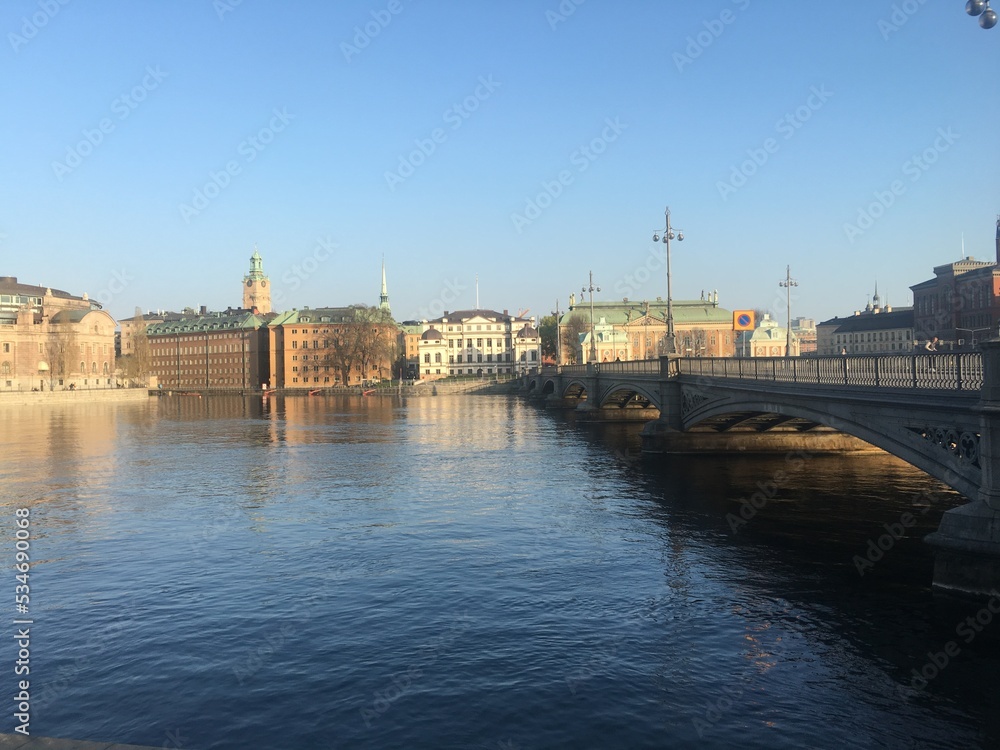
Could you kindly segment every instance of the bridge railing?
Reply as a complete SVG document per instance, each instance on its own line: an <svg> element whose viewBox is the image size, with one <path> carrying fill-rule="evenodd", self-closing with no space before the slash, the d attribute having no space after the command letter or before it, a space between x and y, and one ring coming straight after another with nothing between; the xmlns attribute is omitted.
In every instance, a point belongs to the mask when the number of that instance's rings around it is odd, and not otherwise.
<svg viewBox="0 0 1000 750"><path fill-rule="evenodd" d="M666 366L668 378L678 374L677 359L672 359L665 364L662 357L658 359L605 362L598 363L574 365L551 366L543 368L542 375L554 375L559 374L584 376L590 374L617 375L634 375L662 377L663 367Z"/></svg>
<svg viewBox="0 0 1000 750"><path fill-rule="evenodd" d="M957 352L908 355L892 355L750 358L683 358L676 360L680 374L721 378L826 385L840 385L885 388L906 388L977 391L983 386L983 367L981 354L977 352Z"/></svg>

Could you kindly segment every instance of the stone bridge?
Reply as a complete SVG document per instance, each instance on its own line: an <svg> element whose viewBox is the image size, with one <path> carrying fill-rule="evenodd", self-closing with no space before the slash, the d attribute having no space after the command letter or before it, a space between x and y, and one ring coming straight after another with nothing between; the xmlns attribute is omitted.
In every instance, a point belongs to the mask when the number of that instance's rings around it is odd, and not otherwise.
<svg viewBox="0 0 1000 750"><path fill-rule="evenodd" d="M973 501L946 513L937 532L928 539L937 549L935 586L972 592L988 592L1000 585L1000 341L984 342L977 352L795 358L670 358L547 368L524 379L527 395L551 408L573 408L589 419L646 421L642 435L644 453L882 449L916 466Z"/></svg>

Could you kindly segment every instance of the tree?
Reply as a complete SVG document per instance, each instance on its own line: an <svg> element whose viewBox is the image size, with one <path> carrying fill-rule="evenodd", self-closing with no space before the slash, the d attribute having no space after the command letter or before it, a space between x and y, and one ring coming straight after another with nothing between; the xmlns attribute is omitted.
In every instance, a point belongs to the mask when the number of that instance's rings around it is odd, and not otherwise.
<svg viewBox="0 0 1000 750"><path fill-rule="evenodd" d="M563 334L562 338L564 351L568 356L564 357L564 361L571 361L576 362L578 357L577 351L580 346L580 338L582 334L589 331L589 321L582 313L576 313L570 316L563 328Z"/></svg>
<svg viewBox="0 0 1000 750"><path fill-rule="evenodd" d="M557 355L557 340L558 342L557 328L558 322L555 314L541 317L538 328L541 341L542 354L543 358L547 357L558 362Z"/></svg>
<svg viewBox="0 0 1000 750"><path fill-rule="evenodd" d="M338 370L345 385L350 385L353 372L362 382L373 378L376 373L380 377L390 367L395 356L398 329L388 312L377 307L360 305L351 305L354 318L329 329L324 338L324 347L329 351L324 357L324 363Z"/></svg>
<svg viewBox="0 0 1000 750"><path fill-rule="evenodd" d="M385 369L390 367L394 353L397 329L388 311L372 306L355 306L355 337L357 353L357 361L360 368L362 380L369 380L376 372L380 378Z"/></svg>
<svg viewBox="0 0 1000 750"><path fill-rule="evenodd" d="M135 307L135 314L130 327L131 351L122 361L121 366L124 374L131 384L139 384L143 385L147 384L150 369L151 353L144 317L141 308Z"/></svg>
<svg viewBox="0 0 1000 750"><path fill-rule="evenodd" d="M50 390L53 385L53 378L61 380L68 377L73 370L73 366L78 350L75 332L70 322L66 321L60 324L54 335L50 335L47 344L47 356L50 369Z"/></svg>

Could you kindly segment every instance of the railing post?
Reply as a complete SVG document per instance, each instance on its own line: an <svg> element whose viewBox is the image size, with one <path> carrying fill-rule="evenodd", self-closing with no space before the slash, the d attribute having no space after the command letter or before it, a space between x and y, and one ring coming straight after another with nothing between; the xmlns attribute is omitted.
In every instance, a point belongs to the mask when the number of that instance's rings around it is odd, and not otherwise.
<svg viewBox="0 0 1000 750"><path fill-rule="evenodd" d="M957 390L962 391L962 372L961 367L962 357L960 353L954 353L955 360L956 380Z"/></svg>
<svg viewBox="0 0 1000 750"><path fill-rule="evenodd" d="M915 388L917 387L917 368L916 363L917 359L917 355L913 354L910 361L911 365L911 377L912 387Z"/></svg>
<svg viewBox="0 0 1000 750"><path fill-rule="evenodd" d="M874 358L874 372L875 384L876 388L880 386L880 358L877 354Z"/></svg>

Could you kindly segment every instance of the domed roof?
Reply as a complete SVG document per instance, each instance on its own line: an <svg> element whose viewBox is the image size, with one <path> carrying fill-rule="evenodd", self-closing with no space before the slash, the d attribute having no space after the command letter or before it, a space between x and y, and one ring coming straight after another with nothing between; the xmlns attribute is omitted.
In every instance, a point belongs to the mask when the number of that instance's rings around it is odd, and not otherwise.
<svg viewBox="0 0 1000 750"><path fill-rule="evenodd" d="M435 329L431 328L426 331L422 334L421 339L426 341L431 340L443 340L443 334L439 331Z"/></svg>
<svg viewBox="0 0 1000 750"><path fill-rule="evenodd" d="M520 338L537 338L538 334L537 330L529 325L526 325L518 332L517 337Z"/></svg>

